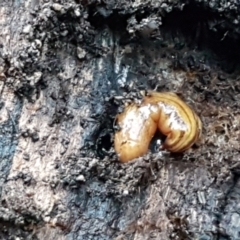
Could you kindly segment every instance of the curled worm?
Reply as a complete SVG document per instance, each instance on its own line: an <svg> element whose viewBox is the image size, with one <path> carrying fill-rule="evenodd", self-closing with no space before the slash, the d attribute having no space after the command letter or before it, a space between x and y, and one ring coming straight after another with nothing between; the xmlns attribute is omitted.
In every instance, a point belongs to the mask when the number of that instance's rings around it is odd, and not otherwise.
<svg viewBox="0 0 240 240"><path fill-rule="evenodd" d="M115 133L114 142L115 150L119 156L121 162L127 162L145 154L148 151L149 143L158 129L166 138L161 148L171 151L169 152L182 152L188 149L200 138L202 130L202 124L200 119L192 109L174 93L168 92L164 92L160 93L151 91L144 97L140 105L134 104L127 106L123 112L117 116L117 122L120 128L120 130Z"/></svg>

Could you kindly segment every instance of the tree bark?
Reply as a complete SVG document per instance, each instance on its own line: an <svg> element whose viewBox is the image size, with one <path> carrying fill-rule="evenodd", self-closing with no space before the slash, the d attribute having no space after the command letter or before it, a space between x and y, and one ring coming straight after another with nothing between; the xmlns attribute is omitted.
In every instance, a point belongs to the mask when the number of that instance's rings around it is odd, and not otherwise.
<svg viewBox="0 0 240 240"><path fill-rule="evenodd" d="M238 66L239 62L239 3L222 1L123 1L75 1L21 0L0 2L0 87L1 93L0 114L0 239L92 239L96 240L109 239L239 239L239 195L240 90ZM116 115L127 103L139 100L139 91L148 89L175 92L189 104L201 118L204 126L202 138L198 144L183 154L176 155L157 149L158 142L155 137L147 154L127 164L120 163L113 147Z"/></svg>

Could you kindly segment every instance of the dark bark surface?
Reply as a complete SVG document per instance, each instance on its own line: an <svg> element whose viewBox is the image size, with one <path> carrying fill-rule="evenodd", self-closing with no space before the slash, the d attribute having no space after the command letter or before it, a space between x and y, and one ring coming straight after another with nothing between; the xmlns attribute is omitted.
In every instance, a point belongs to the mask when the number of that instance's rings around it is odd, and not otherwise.
<svg viewBox="0 0 240 240"><path fill-rule="evenodd" d="M240 133L239 32L239 1L209 1L153 1L147 0L139 1L57 1L29 0L25 1L1 1L0 6L0 94L0 239L70 239L87 240L134 239L138 240L153 239L240 239L240 167ZM182 155L174 155L157 149L157 141L153 141L148 154L127 164L120 164L113 148L114 124L116 114L123 109L124 104L138 99L140 90L175 91L190 105L194 108L201 118L204 126L202 139L197 145Z"/></svg>

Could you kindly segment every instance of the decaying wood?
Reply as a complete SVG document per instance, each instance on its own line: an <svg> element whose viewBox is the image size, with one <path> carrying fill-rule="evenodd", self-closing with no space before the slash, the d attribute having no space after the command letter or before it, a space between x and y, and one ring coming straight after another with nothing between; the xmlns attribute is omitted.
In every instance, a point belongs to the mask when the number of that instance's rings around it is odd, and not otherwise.
<svg viewBox="0 0 240 240"><path fill-rule="evenodd" d="M26 1L1 1L0 6L0 89L1 93L0 112L0 239L137 239L239 239L239 196L240 88L238 78L239 50L238 3L227 1L135 1L63 1L30 0ZM156 150L158 141L153 142L148 154L128 164L120 164L113 148L113 140L115 116L127 103L140 100L139 91L148 89L173 91L180 95L200 115L204 126L203 137L199 145L182 155L173 155L167 152Z"/></svg>

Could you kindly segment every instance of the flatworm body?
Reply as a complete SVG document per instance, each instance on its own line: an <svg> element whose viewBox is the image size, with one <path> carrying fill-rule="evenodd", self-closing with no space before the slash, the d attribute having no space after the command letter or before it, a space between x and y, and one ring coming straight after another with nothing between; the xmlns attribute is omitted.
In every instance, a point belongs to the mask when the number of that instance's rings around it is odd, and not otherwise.
<svg viewBox="0 0 240 240"><path fill-rule="evenodd" d="M140 105L134 104L127 106L123 112L117 116L117 122L121 130L116 132L114 141L115 149L119 156L121 162L127 162L132 160L137 157L144 155L148 151L149 143L158 129L162 134L166 136L166 139L162 146L163 148L172 152L182 152L188 149L200 138L202 129L202 124L200 119L192 109L174 93L168 92L164 92L160 93L151 91L144 98Z"/></svg>

